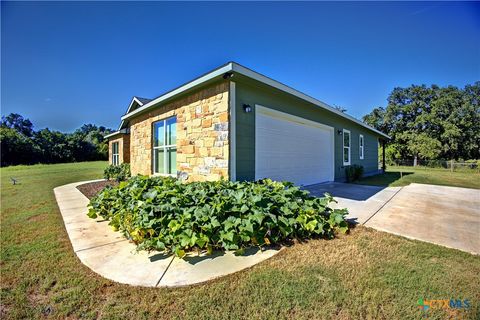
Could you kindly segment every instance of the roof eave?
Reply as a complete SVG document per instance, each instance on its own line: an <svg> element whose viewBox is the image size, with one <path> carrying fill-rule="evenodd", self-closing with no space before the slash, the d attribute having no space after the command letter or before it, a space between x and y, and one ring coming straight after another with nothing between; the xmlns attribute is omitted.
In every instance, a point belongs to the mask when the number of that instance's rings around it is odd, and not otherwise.
<svg viewBox="0 0 480 320"><path fill-rule="evenodd" d="M124 121L149 109L155 106L155 105L193 88L222 75L228 72L234 72L243 75L290 94L327 110L362 126L372 131L385 138L390 139L389 136L382 132L345 113L344 113L321 101L305 94L284 84L263 75L257 72L242 66L234 62L230 62L222 66L187 83L151 101L137 109L130 112L121 117L122 122L121 126L123 125Z"/></svg>
<svg viewBox="0 0 480 320"><path fill-rule="evenodd" d="M155 105L173 97L183 92L191 89L206 82L224 74L228 72L232 71L232 67L233 63L229 61L229 63L210 72L183 85L153 100L139 108L122 116L120 120L126 120L147 110Z"/></svg>
<svg viewBox="0 0 480 320"><path fill-rule="evenodd" d="M323 108L338 115L356 123L390 140L390 137L384 133L366 124L352 116L340 111L324 102L314 98L288 86L252 70L238 64L234 63L233 72L237 72L243 75L251 78L273 87L290 94L295 96L301 99Z"/></svg>
<svg viewBox="0 0 480 320"><path fill-rule="evenodd" d="M112 133L108 134L104 136L104 139L108 139L117 135L125 134L129 134L128 129L121 129L119 130L118 130Z"/></svg>

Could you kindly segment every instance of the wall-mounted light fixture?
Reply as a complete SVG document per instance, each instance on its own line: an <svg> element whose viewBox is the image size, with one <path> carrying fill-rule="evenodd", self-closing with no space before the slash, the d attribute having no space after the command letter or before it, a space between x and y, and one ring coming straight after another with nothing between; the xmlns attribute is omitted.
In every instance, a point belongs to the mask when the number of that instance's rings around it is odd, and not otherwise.
<svg viewBox="0 0 480 320"><path fill-rule="evenodd" d="M233 77L235 75L231 72L228 72L223 75L223 79L228 79Z"/></svg>
<svg viewBox="0 0 480 320"><path fill-rule="evenodd" d="M343 130L337 130L338 135L342 135L343 134Z"/></svg>
<svg viewBox="0 0 480 320"><path fill-rule="evenodd" d="M247 104L243 104L243 106L244 112L249 113L252 111L252 107L251 106Z"/></svg>

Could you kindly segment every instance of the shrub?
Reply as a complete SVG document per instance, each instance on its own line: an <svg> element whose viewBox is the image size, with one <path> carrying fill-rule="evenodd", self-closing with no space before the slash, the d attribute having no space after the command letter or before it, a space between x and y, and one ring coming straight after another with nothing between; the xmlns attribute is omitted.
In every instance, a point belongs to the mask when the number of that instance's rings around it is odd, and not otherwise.
<svg viewBox="0 0 480 320"><path fill-rule="evenodd" d="M120 182L120 181L124 181L128 179L131 175L130 170L130 164L126 163L123 163L119 165L111 165L107 166L104 170L104 178L108 180L114 179Z"/></svg>
<svg viewBox="0 0 480 320"><path fill-rule="evenodd" d="M136 176L114 187L107 187L90 201L89 215L92 219L99 215L108 220L113 227L137 244L139 250L156 250L175 253L178 257L183 257L187 251L205 251L210 252L214 249L236 250L241 254L245 247L275 244L296 238L301 239L316 237L333 238L336 231L345 232L349 229L344 217L347 213L346 209L333 209L328 205L335 200L327 193L324 198L311 197L309 193L287 182L275 182L267 179L254 182L233 182L227 181L183 183L173 178L149 177Z"/></svg>
<svg viewBox="0 0 480 320"><path fill-rule="evenodd" d="M361 178L363 174L364 170L363 166L358 165L354 164L355 165L348 166L345 168L346 178L347 182L353 182Z"/></svg>

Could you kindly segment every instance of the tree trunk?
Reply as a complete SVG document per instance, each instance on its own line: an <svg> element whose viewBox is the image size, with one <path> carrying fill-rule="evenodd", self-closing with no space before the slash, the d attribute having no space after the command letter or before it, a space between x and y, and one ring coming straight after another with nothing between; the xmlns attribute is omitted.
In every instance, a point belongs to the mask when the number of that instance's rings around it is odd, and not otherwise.
<svg viewBox="0 0 480 320"><path fill-rule="evenodd" d="M417 165L417 155L414 156L414 161L413 166L416 167Z"/></svg>

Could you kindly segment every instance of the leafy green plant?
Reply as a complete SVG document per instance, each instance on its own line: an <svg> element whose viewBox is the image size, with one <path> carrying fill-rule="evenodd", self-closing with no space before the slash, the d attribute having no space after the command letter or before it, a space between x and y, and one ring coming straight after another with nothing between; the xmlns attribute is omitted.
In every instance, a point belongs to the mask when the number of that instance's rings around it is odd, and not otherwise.
<svg viewBox="0 0 480 320"><path fill-rule="evenodd" d="M361 178L363 174L364 170L363 166L354 164L354 165L347 166L345 169L346 177L346 181L349 182L353 182Z"/></svg>
<svg viewBox="0 0 480 320"><path fill-rule="evenodd" d="M131 175L130 170L130 164L126 163L123 163L119 165L111 165L107 166L104 170L104 178L108 180L114 179L120 182L120 181L124 181L128 179Z"/></svg>
<svg viewBox="0 0 480 320"><path fill-rule="evenodd" d="M181 258L189 251L205 251L210 252L215 249L235 250L241 254L246 247L276 244L296 238L303 239L314 237L333 238L336 231L345 233L348 229L348 225L344 218L347 213L346 209L332 209L329 205L335 201L330 195L320 198L310 196L308 191L304 191L288 182L275 182L268 179L255 182L238 182L224 181L183 183L173 178L136 176L113 187L108 187L91 200L88 214L92 219L99 215L108 220L113 227L137 244L139 250L156 250L174 253Z"/></svg>

